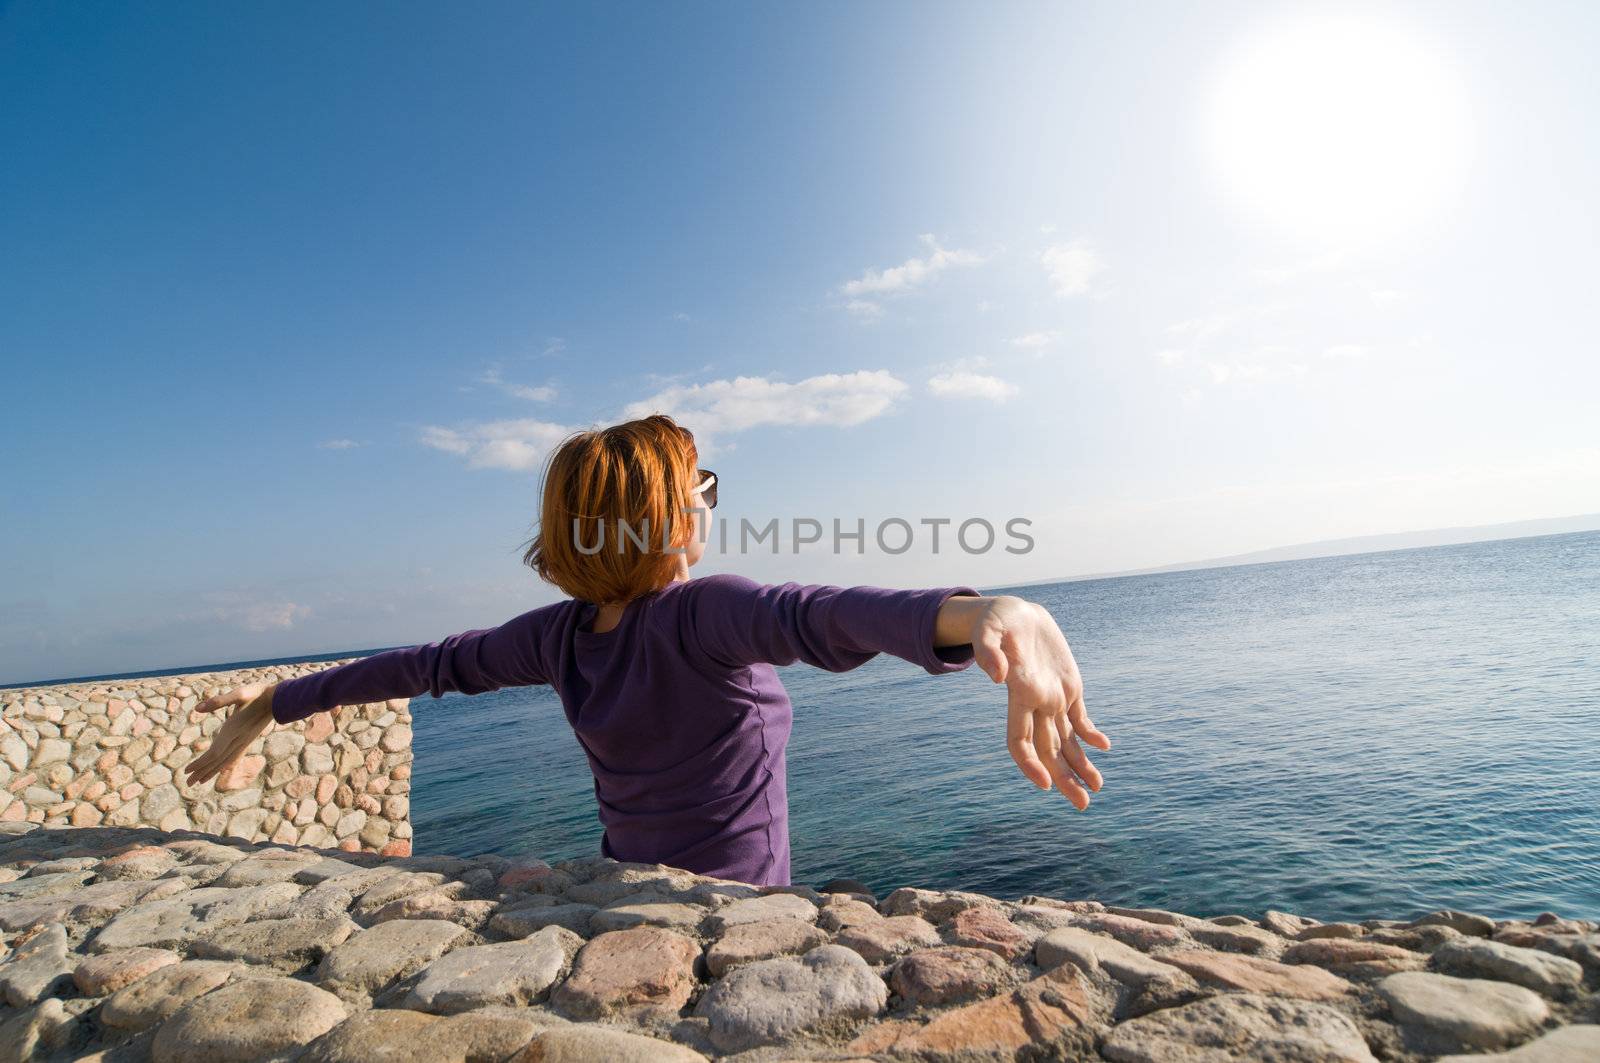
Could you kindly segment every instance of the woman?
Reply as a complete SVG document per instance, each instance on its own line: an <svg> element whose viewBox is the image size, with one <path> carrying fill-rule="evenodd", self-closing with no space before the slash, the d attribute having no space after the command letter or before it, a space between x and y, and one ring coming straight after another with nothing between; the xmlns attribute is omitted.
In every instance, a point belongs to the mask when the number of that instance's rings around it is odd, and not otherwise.
<svg viewBox="0 0 1600 1063"><path fill-rule="evenodd" d="M202 784L238 758L273 722L284 724L342 705L453 691L471 695L515 685L552 685L592 767L606 856L760 884L790 884L784 753L792 722L791 705L773 666L801 661L832 671L849 670L886 651L936 674L961 670L975 660L994 682L1008 686L1008 749L1025 776L1044 790L1053 783L1081 811L1103 782L1078 741L1106 750L1110 742L1086 716L1077 664L1057 624L1042 607L1011 596L985 597L966 587L914 591L798 585L764 586L733 574L691 579L688 571L703 555L709 511L717 502L717 477L699 468L692 435L660 415L573 436L556 449L545 472L539 530L524 560L571 598L523 614L494 629L466 631L427 645L396 649L270 686L248 685L204 700L200 712L236 706L207 751L185 768L190 784Z"/></svg>

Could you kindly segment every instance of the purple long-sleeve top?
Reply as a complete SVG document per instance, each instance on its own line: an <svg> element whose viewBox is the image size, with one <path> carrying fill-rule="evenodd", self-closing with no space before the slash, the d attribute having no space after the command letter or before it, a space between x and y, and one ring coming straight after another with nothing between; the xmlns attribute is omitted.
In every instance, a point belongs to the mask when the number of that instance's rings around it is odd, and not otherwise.
<svg viewBox="0 0 1600 1063"><path fill-rule="evenodd" d="M736 575L718 575L667 585L628 604L617 627L601 634L590 630L598 607L572 599L529 611L493 629L467 631L427 645L392 650L278 684L272 714L282 724L339 706L453 691L471 695L517 685L549 684L555 691L592 768L603 837L602 854L619 860L666 864L703 874L760 884L790 884L785 752L792 724L792 705L774 667L800 661L832 671L849 671L885 651L936 674L961 670L972 663L971 646L935 648L935 617L946 598L977 593L964 587L909 591L792 584L762 585Z"/></svg>

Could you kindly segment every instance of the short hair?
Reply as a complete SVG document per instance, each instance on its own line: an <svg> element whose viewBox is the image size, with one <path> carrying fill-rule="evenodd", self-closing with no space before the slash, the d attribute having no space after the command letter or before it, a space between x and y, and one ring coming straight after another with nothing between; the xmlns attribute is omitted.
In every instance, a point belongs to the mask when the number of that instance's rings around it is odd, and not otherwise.
<svg viewBox="0 0 1600 1063"><path fill-rule="evenodd" d="M524 556L524 562L571 597L596 604L622 604L660 588L671 579L675 563L674 552L683 550L694 533L690 491L696 486L697 454L692 434L668 416L658 414L599 430L580 432L566 439L552 454L544 470L539 527Z"/></svg>

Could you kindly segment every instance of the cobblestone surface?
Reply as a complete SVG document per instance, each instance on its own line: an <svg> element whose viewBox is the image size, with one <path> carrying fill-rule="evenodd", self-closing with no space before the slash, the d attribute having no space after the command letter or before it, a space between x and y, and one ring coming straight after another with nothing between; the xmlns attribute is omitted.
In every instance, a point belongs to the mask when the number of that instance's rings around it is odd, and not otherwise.
<svg viewBox="0 0 1600 1063"><path fill-rule="evenodd" d="M1033 896L1014 901L967 893L903 888L880 900L858 883L768 888L695 876L679 869L595 859L514 864L500 857L395 856L133 827L50 827L0 822L0 1061L92 1059L102 1063L419 1061L736 1060L747 1063L811 1060L1103 1060L1157 1063L1235 1059L1420 1063L1432 1059L1574 1060L1600 1058L1600 933L1594 922L1548 915L1526 922L1451 911L1325 927L1289 912L1203 917Z"/></svg>

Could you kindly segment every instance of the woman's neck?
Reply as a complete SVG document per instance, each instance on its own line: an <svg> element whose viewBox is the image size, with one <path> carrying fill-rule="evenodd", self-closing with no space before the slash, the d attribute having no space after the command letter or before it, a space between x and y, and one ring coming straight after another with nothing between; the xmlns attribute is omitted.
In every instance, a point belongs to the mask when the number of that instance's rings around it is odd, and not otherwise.
<svg viewBox="0 0 1600 1063"><path fill-rule="evenodd" d="M627 604L605 604L597 607L597 611L589 629L595 633L605 633L614 629L621 620ZM671 579L661 588L677 582L686 582L690 577L687 563L680 556L678 565Z"/></svg>

